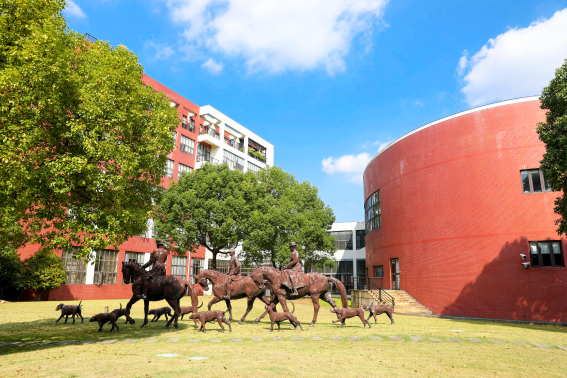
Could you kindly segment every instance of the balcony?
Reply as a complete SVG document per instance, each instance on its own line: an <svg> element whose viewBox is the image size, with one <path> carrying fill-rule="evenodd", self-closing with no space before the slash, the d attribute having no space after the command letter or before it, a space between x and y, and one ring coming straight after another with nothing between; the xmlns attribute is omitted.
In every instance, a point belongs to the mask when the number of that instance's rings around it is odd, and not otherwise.
<svg viewBox="0 0 567 378"><path fill-rule="evenodd" d="M196 159L195 170L198 170L202 168L204 164L208 163L217 165L219 164L219 160L211 157L210 155L206 155L198 154Z"/></svg>
<svg viewBox="0 0 567 378"><path fill-rule="evenodd" d="M244 171L244 166L233 160L226 157L223 157L223 163L226 163L229 167L229 168L234 170L237 169L241 171Z"/></svg>
<svg viewBox="0 0 567 378"><path fill-rule="evenodd" d="M266 162L265 150L261 152L251 147L249 147L248 150L248 155L261 162L265 164Z"/></svg>
<svg viewBox="0 0 567 378"><path fill-rule="evenodd" d="M215 129L213 126L204 126L202 130L202 134L198 136L198 141L199 143L204 142L210 145L217 147L222 147L222 143L220 139L220 135Z"/></svg>
<svg viewBox="0 0 567 378"><path fill-rule="evenodd" d="M192 123L186 122L182 122L182 128L194 133L195 131L195 125L192 121Z"/></svg>

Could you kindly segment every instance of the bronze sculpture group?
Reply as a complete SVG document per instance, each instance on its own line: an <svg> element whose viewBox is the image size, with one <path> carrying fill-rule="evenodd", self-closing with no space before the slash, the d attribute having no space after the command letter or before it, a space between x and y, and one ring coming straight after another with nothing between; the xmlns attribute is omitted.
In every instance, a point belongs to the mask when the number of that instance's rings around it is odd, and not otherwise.
<svg viewBox="0 0 567 378"><path fill-rule="evenodd" d="M253 321L258 322L269 313L272 331L275 323L280 327L280 322L289 320L294 327L303 329L299 321L287 307L287 300L297 299L307 296L311 297L314 309L313 319L309 326L315 325L320 307L319 298L332 306L331 312L337 313L337 321L343 326L346 318L358 316L366 326L371 316L375 316L386 312L393 325L392 308L385 306L367 306L357 309L349 309L346 290L341 280L318 273L303 273L295 241L290 243L291 257L290 262L279 270L272 267L259 267L249 276L240 276L240 264L232 247L229 251L231 257L228 275L212 270L206 270L196 275L196 282L207 292L211 282L213 297L208 304L208 311L199 312L197 297L194 285L178 277L166 274L165 265L169 252L164 248L161 241L157 239L157 248L151 253L149 261L143 265L130 261L122 263L123 282L127 284L132 283L132 296L125 309L120 308L110 313L103 313L93 316L90 321L99 323L99 333L108 321L119 333L119 328L116 322L120 316L126 316L126 322L135 323L129 315L133 304L140 300L144 301L144 321L141 327L145 327L148 322L148 314L154 315L152 323L165 314L167 328L172 324L179 330L178 317L191 314L188 318L201 323L200 330L206 332L205 323L217 321L224 333L223 323L228 325L231 332L232 310L231 300L246 298L248 303L246 311L238 323L242 324L252 308L254 302L258 297L265 305L265 312ZM61 311L61 317L73 315L73 325L75 315L81 316L80 306L67 306L61 304L56 308ZM338 308L335 301L331 297L331 287L334 283L340 294L342 307ZM165 307L149 311L149 302L166 300L171 307ZM212 305L224 300L227 306L227 311L211 311ZM187 292L191 297L191 306L182 308L179 301ZM283 312L277 313L276 306L280 302ZM368 320L364 318L364 311L371 311ZM266 296L266 291L269 287L271 299ZM151 266L150 272L144 269ZM229 317L224 316L229 311Z"/></svg>

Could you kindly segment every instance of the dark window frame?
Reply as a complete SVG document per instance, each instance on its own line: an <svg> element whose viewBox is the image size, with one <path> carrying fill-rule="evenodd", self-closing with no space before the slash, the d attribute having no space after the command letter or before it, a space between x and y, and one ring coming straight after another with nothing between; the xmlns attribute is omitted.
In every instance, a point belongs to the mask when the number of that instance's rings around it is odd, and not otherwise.
<svg viewBox="0 0 567 378"><path fill-rule="evenodd" d="M357 230L355 231L356 237L356 249L359 250L363 248L365 248L365 242L366 230ZM362 235L362 237L359 237L359 235Z"/></svg>
<svg viewBox="0 0 567 378"><path fill-rule="evenodd" d="M373 266L373 271L374 277L381 278L385 277L384 276L384 265L379 265L377 266ZM382 276L376 274L380 271L380 269L377 268L382 268L381 271L382 271Z"/></svg>
<svg viewBox="0 0 567 378"><path fill-rule="evenodd" d="M554 268L565 267L565 262L563 254L562 245L561 240L545 240L541 241L529 241L529 250L530 262L532 267L541 268ZM543 256L541 245L543 243L549 244L548 248L549 248L551 258L550 259L550 265L544 265ZM559 254L556 254L553 249L552 243L557 243L559 246ZM535 243L537 250L537 254L533 254L532 243ZM555 255L559 255L561 260L561 264L557 264L556 260ZM534 259L534 255L538 257Z"/></svg>
<svg viewBox="0 0 567 378"><path fill-rule="evenodd" d="M335 243L334 245L337 250L353 250L354 247L353 242L354 242L353 237L353 230L341 230L339 231L330 231L331 236L335 238Z"/></svg>
<svg viewBox="0 0 567 378"><path fill-rule="evenodd" d="M549 192L553 191L549 184L548 180L546 180L544 175L540 168L535 168L531 169L520 170L521 186L523 195L524 194L542 193ZM541 191L534 191L534 185L532 175L533 171L538 171L540 181ZM529 191L524 190L524 178L521 177L524 173L524 171L527 176L528 181Z"/></svg>
<svg viewBox="0 0 567 378"><path fill-rule="evenodd" d="M376 229L381 228L381 210L380 189L379 189L373 193L369 196L365 202L364 206L365 210L365 222L366 234L367 234Z"/></svg>

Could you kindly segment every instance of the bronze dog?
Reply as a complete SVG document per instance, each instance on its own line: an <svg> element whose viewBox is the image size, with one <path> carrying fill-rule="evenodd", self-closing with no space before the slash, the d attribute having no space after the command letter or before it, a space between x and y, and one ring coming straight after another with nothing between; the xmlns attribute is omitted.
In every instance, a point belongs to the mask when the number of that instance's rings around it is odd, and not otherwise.
<svg viewBox="0 0 567 378"><path fill-rule="evenodd" d="M361 308L341 308L335 307L329 311L337 314L337 320L334 320L333 323L341 322L341 329L345 324L345 319L354 317L358 316L363 323L365 328L368 323L369 328L371 327L364 317L364 310Z"/></svg>
<svg viewBox="0 0 567 378"><path fill-rule="evenodd" d="M361 308L365 311L369 311L370 313L367 319L367 322L373 315L376 325L376 316L381 314L386 313L390 320L391 320L391 324L395 324L395 322L393 316L393 310L391 306L387 306L381 305L374 306L372 301L371 305L366 305Z"/></svg>
<svg viewBox="0 0 567 378"><path fill-rule="evenodd" d="M165 315L166 321L168 321L168 314L171 318L171 307L163 307L161 308L153 309L148 312L148 314L153 315L154 315L154 318L150 321L153 322L157 322L162 315Z"/></svg>
<svg viewBox="0 0 567 378"><path fill-rule="evenodd" d="M100 313L96 315L91 317L89 321L92 322L98 322L99 326L99 328L97 332L102 332L102 329L103 325L109 322L112 324L112 328L110 330L111 333L116 326L117 332L120 332L119 326L116 323L117 317L116 313L112 312L113 313Z"/></svg>
<svg viewBox="0 0 567 378"><path fill-rule="evenodd" d="M191 314L192 312L193 307L191 306L188 306L184 307L180 307L181 309L181 313L180 311L181 316L181 320L183 320L183 316L186 314ZM201 304L198 308L198 309L202 307L203 303L201 299Z"/></svg>
<svg viewBox="0 0 567 378"><path fill-rule="evenodd" d="M225 314L228 310L225 311L219 311L221 310L214 311L210 311L198 312L190 315L190 319L198 320L201 322L201 326L199 332L201 331L206 332L205 324L208 322L213 322L217 320L224 334L225 329L222 323L226 323L229 327L229 331L232 332L230 320L226 320Z"/></svg>
<svg viewBox="0 0 567 378"><path fill-rule="evenodd" d="M57 306L55 310L56 311L61 310L61 316L55 322L59 322L63 316L67 317L65 319L65 323L67 323L68 318L71 314L73 321L73 326L75 322L75 315L77 315L82 318L81 319L81 323L83 323L83 318L81 312L81 307L82 299L79 304L80 305L66 305L62 303Z"/></svg>
<svg viewBox="0 0 567 378"><path fill-rule="evenodd" d="M111 313L116 314L116 319L117 321L120 317L125 316L126 318L126 322L123 324L125 324L129 322L133 325L135 324L135 320L130 317L130 310L126 308L122 308L122 304L120 302L120 309L116 309L111 312Z"/></svg>
<svg viewBox="0 0 567 378"><path fill-rule="evenodd" d="M290 299L291 305L292 303L293 308L292 312L286 312L278 313L274 311L275 306L267 305L265 306L265 310L268 310L270 318L271 324L270 332L273 332L274 323L277 323L278 329L280 331L280 322L287 320L294 326L294 330L296 330L298 325L302 331L303 330L302 326L298 319L293 315L295 308L294 304Z"/></svg>

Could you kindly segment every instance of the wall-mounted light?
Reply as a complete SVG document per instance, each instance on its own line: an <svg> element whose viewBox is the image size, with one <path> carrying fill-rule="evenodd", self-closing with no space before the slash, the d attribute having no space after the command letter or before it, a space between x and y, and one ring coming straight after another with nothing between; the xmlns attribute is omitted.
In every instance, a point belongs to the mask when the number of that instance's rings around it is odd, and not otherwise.
<svg viewBox="0 0 567 378"><path fill-rule="evenodd" d="M531 265L530 262L524 262L526 263L522 263L523 267L526 269L528 269L530 266Z"/></svg>
<svg viewBox="0 0 567 378"><path fill-rule="evenodd" d="M521 257L524 261L526 259L526 255L524 254L520 254Z"/></svg>

